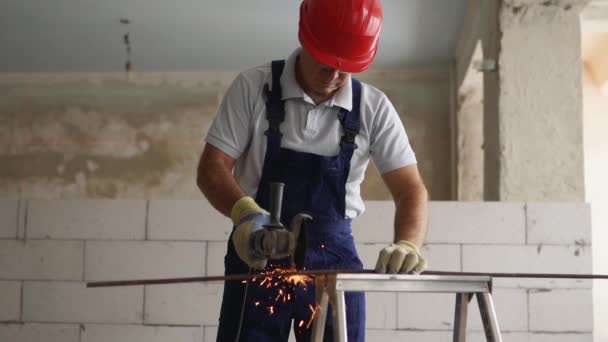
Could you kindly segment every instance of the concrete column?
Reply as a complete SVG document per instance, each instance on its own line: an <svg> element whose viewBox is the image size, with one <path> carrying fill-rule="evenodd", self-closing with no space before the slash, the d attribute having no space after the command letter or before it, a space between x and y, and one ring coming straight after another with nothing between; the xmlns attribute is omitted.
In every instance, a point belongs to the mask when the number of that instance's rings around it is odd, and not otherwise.
<svg viewBox="0 0 608 342"><path fill-rule="evenodd" d="M483 74L479 69L483 68L480 64L482 59L481 44L477 44L473 54L472 59L461 86L458 90L457 135L457 172L458 200L465 201L483 201L484 186L483 179L484 172L483 151Z"/></svg>
<svg viewBox="0 0 608 342"><path fill-rule="evenodd" d="M484 59L496 61L496 70L484 73L484 196L485 200L522 201L552 200L557 201L584 201L582 113L580 26L579 13L589 0L489 0L482 2L482 40Z"/></svg>

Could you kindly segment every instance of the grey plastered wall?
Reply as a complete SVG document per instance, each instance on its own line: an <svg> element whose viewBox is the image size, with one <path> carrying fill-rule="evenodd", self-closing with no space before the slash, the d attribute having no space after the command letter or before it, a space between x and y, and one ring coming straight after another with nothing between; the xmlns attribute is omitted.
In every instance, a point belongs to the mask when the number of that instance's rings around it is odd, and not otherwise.
<svg viewBox="0 0 608 342"><path fill-rule="evenodd" d="M203 146L203 139L225 90L238 71L221 72L163 73L142 73L131 75L129 79L122 73L44 73L0 74L0 153L0 196L26 198L170 198L193 199L202 197L195 183L196 164ZM449 163L447 73L443 68L371 70L358 77L386 92L400 114L418 157L421 171L433 199L443 200L449 197L448 170ZM389 195L380 184L382 180L372 166L362 190L366 199L388 199Z"/></svg>

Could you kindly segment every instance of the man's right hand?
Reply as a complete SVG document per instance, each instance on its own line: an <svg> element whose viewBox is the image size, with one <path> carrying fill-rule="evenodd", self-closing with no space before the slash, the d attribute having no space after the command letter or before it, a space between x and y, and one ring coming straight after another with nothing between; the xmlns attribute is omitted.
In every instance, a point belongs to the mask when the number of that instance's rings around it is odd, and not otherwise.
<svg viewBox="0 0 608 342"><path fill-rule="evenodd" d="M269 213L258 205L253 198L246 196L238 200L233 206L231 212L231 217L233 222L236 227L232 235L232 241L238 256L247 264L252 268L257 269L263 269L266 265L267 259L254 254L252 247L251 238L253 232L263 229L263 226L271 222L271 218Z"/></svg>

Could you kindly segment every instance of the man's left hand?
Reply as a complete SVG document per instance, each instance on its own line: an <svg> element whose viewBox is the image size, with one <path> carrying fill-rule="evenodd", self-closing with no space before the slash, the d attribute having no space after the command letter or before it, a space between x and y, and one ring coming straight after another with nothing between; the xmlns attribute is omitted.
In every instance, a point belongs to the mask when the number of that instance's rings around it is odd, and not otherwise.
<svg viewBox="0 0 608 342"><path fill-rule="evenodd" d="M411 273L418 274L422 272L426 269L426 261L415 244L409 241L401 240L390 246L383 248L380 253L375 270L378 273L401 273L406 274Z"/></svg>

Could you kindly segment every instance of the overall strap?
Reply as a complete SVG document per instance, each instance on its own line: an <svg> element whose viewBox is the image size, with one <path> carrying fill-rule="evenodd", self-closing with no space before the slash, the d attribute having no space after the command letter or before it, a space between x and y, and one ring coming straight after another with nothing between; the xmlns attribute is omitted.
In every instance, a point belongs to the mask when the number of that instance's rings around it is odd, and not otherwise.
<svg viewBox="0 0 608 342"><path fill-rule="evenodd" d="M357 79L351 78L352 90L352 109L350 112L344 109L341 110L340 115L340 120L344 133L341 139L340 144L342 150L349 150L353 151L358 147L355 143L355 136L359 133L360 121L359 122L360 116L361 88L361 84Z"/></svg>
<svg viewBox="0 0 608 342"><path fill-rule="evenodd" d="M276 60L271 62L272 70L272 91L269 91L269 87L267 83L264 88L267 95L266 107L267 111L266 116L269 124L269 128L265 133L268 137L269 141L271 140L278 141L280 147L280 140L282 135L280 131L280 124L283 122L285 114L284 109L284 102L282 99L282 93L280 79L284 68L285 62L284 60Z"/></svg>

